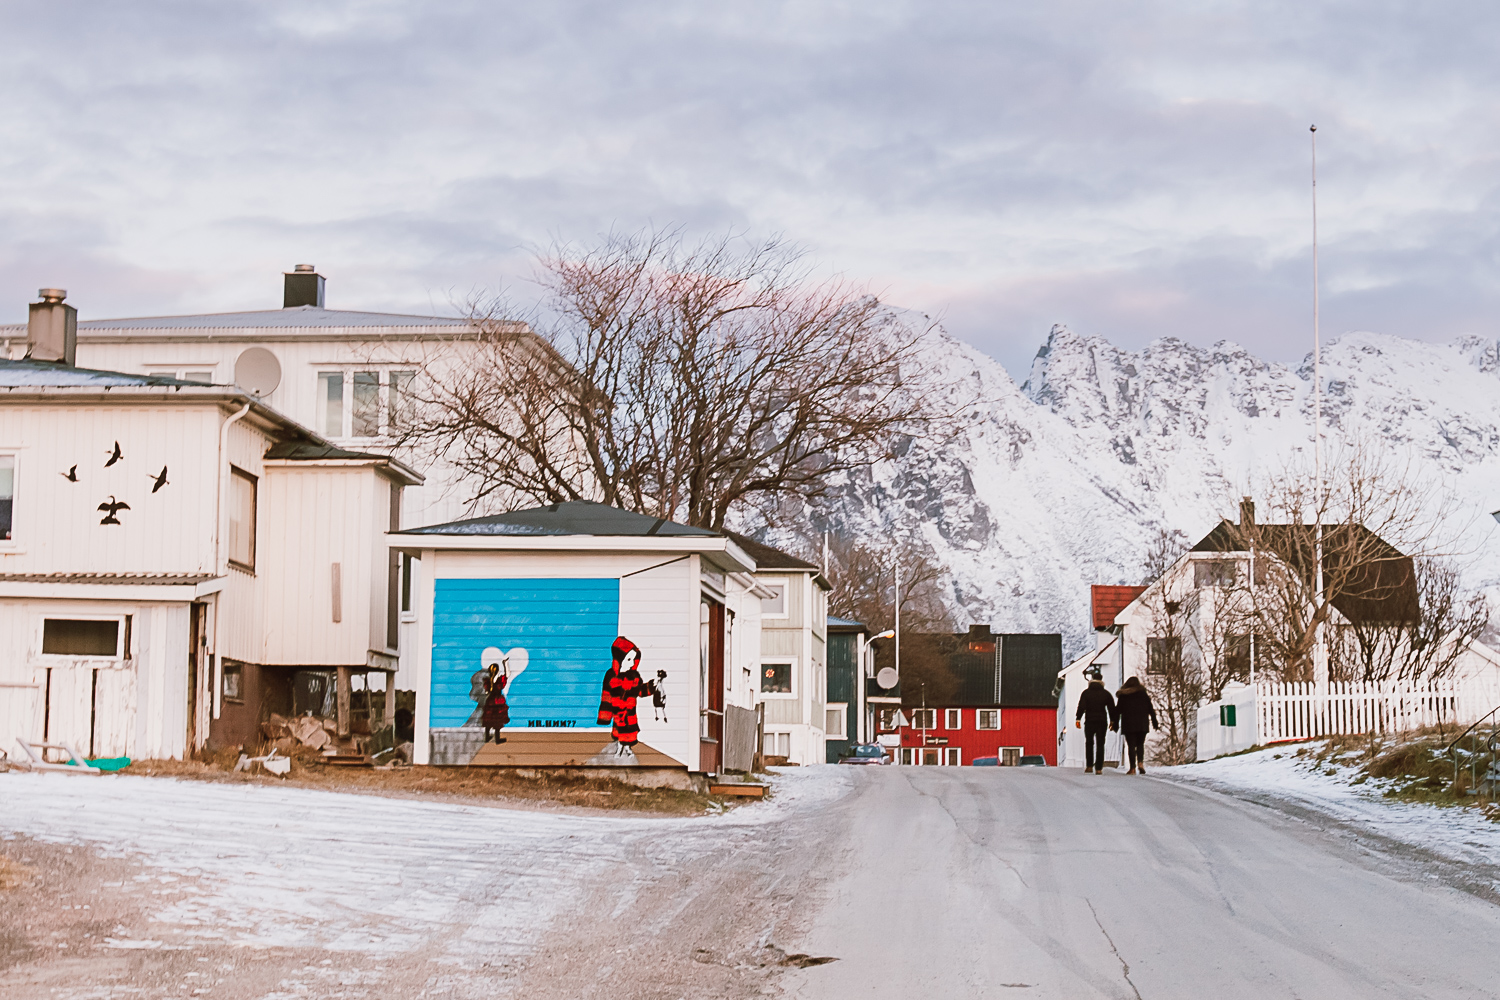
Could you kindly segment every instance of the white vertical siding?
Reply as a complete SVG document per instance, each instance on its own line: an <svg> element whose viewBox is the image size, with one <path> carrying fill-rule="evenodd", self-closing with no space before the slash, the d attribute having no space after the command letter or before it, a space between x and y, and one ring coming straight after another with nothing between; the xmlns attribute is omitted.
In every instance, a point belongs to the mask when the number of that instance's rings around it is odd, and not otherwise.
<svg viewBox="0 0 1500 1000"><path fill-rule="evenodd" d="M208 573L212 571L219 413L216 405L109 405L49 406L17 404L0 406L0 448L18 448L14 536L10 551L0 544L0 573ZM119 525L100 525L103 514L96 508L111 496L130 505L118 513ZM152 478L166 465L169 484L152 494ZM125 458L108 468L103 465L117 440ZM76 464L78 483L63 477Z"/></svg>
<svg viewBox="0 0 1500 1000"><path fill-rule="evenodd" d="M187 603L140 603L116 601L7 599L0 602L0 748L15 754L17 737L35 741L43 738L44 720L52 742L71 742L82 752L105 756L128 756L136 758L181 758L186 747L187 669L189 613ZM125 661L42 656L38 638L42 618L116 614L131 616L132 650ZM51 673L50 712L46 700L49 669Z"/></svg>
<svg viewBox="0 0 1500 1000"><path fill-rule="evenodd" d="M650 702L642 701L638 707L642 741L692 768L696 768L699 738L698 600L691 560L681 560L620 579L619 632L642 648L641 672L646 679L654 679L658 670L666 670L667 722L656 721ZM685 629L684 594L691 594L692 627ZM608 663L602 661L601 676Z"/></svg>
<svg viewBox="0 0 1500 1000"><path fill-rule="evenodd" d="M263 482L264 531L257 574L263 576L266 605L263 649L257 662L289 664L364 665L370 648L385 649L386 551L384 533L388 525L389 482L371 467L272 463ZM333 622L332 564L341 565L341 621Z"/></svg>

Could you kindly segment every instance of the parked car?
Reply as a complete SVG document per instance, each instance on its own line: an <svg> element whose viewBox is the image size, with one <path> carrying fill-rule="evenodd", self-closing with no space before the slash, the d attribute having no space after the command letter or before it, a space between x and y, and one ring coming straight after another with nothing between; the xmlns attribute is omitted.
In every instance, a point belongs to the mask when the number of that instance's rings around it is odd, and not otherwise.
<svg viewBox="0 0 1500 1000"><path fill-rule="evenodd" d="M884 747L874 744L860 744L854 746L849 755L841 757L839 764L864 765L891 765L891 760Z"/></svg>
<svg viewBox="0 0 1500 1000"><path fill-rule="evenodd" d="M998 766L1000 760L995 756L989 756L987 757L977 757L972 760L972 766L980 767L983 766Z"/></svg>
<svg viewBox="0 0 1500 1000"><path fill-rule="evenodd" d="M1020 758L1018 766L1047 766L1046 758L1042 755L1025 755Z"/></svg>

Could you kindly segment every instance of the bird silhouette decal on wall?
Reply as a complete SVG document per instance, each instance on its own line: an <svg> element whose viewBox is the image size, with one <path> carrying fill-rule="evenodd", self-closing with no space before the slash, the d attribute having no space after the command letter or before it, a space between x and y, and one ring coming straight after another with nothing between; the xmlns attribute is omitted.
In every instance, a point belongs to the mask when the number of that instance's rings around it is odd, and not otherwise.
<svg viewBox="0 0 1500 1000"><path fill-rule="evenodd" d="M75 464L65 473L60 473L61 476L71 482L78 483L78 478L76 473L77 465Z"/></svg>
<svg viewBox="0 0 1500 1000"><path fill-rule="evenodd" d="M119 442L116 440L109 458L103 466L107 468L115 464L123 458L123 456Z"/></svg>
<svg viewBox="0 0 1500 1000"><path fill-rule="evenodd" d="M112 494L107 502L100 504L97 509L105 513L105 517L101 520L100 525L106 525L113 524L117 525L121 524L116 515L118 511L131 509L129 505L122 501L118 501Z"/></svg>
<svg viewBox="0 0 1500 1000"><path fill-rule="evenodd" d="M169 484L167 477L167 466L164 465L160 473L154 476L147 476L152 479L154 484L151 491L154 494L159 491L162 487Z"/></svg>

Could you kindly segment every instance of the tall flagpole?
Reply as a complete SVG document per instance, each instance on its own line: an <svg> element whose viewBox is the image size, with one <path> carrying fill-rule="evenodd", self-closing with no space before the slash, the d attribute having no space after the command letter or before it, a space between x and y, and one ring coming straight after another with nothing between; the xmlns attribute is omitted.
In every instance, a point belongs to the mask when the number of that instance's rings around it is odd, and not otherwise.
<svg viewBox="0 0 1500 1000"><path fill-rule="evenodd" d="M1311 126L1313 289L1314 384L1313 388L1314 420L1315 480L1314 510L1315 518L1315 579L1314 602L1315 609L1322 603L1324 596L1323 540L1321 520L1324 486L1321 416L1320 323L1319 270L1317 221L1317 194L1316 125ZM1315 624L1313 659L1315 689L1321 693L1327 693L1329 680L1327 653L1323 628L1321 622Z"/></svg>

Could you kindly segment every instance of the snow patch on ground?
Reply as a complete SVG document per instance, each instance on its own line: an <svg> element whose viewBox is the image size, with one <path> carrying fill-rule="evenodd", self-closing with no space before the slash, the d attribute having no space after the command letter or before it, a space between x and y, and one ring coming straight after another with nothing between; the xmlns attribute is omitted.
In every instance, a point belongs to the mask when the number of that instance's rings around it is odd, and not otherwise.
<svg viewBox="0 0 1500 1000"><path fill-rule="evenodd" d="M104 777L12 773L0 778L0 836L24 835L54 842L93 845L107 855L137 858L155 870L138 878L159 883L161 942L117 942L120 948L170 947L175 940L212 940L249 947L311 947L383 957L425 949L461 966L527 954L558 916L581 904L592 885L620 870L643 844L667 865L723 848L724 835L820 807L848 791L848 777L836 767L791 768L770 778L774 798L717 816L679 819L558 814L263 785L221 784L119 775Z"/></svg>
<svg viewBox="0 0 1500 1000"><path fill-rule="evenodd" d="M1230 794L1245 792L1265 794L1302 805L1395 841L1419 847L1451 860L1472 864L1500 865L1500 826L1474 809L1404 802L1383 797L1391 782L1371 778L1361 785L1350 784L1362 773L1355 767L1311 759L1312 749L1306 757L1296 757L1298 748L1285 746L1178 767L1155 769L1151 773L1172 780L1201 785Z"/></svg>

